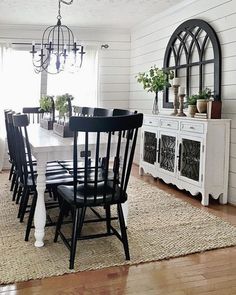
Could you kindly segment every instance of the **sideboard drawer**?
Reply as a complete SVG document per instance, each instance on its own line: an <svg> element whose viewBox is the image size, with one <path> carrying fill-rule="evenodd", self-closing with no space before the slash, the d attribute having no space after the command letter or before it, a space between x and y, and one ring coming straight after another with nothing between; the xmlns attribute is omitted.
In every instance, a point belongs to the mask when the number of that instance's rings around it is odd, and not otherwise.
<svg viewBox="0 0 236 295"><path fill-rule="evenodd" d="M171 129L176 130L178 130L179 126L179 125L178 121L172 120L160 119L160 126L163 128Z"/></svg>
<svg viewBox="0 0 236 295"><path fill-rule="evenodd" d="M143 123L143 125L153 126L157 126L159 125L158 122L158 118L153 116L147 117L149 116L144 116Z"/></svg>
<svg viewBox="0 0 236 295"><path fill-rule="evenodd" d="M181 122L180 125L180 129L181 131L185 131L193 133L204 133L204 124L199 123L185 122Z"/></svg>

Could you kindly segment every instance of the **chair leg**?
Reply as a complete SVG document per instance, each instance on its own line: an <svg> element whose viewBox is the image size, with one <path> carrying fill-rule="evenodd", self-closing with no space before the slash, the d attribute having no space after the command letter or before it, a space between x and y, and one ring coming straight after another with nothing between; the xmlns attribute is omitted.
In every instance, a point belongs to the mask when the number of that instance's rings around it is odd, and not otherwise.
<svg viewBox="0 0 236 295"><path fill-rule="evenodd" d="M77 231L79 219L79 208L76 208L74 213L73 216L73 223L72 238L71 243L70 256L70 260L69 269L74 269L74 262L76 249L77 241ZM80 219L82 219L81 217Z"/></svg>
<svg viewBox="0 0 236 295"><path fill-rule="evenodd" d="M85 207L81 208L81 209L79 221L79 223L77 231L77 237L80 237L84 221L86 211L86 207Z"/></svg>
<svg viewBox="0 0 236 295"><path fill-rule="evenodd" d="M106 213L106 219L107 233L110 234L111 232L111 209L109 204L108 207L107 205L105 209Z"/></svg>
<svg viewBox="0 0 236 295"><path fill-rule="evenodd" d="M22 209L26 195L27 191L27 188L25 187L24 186L23 191L21 196L20 203L18 213L17 218L20 218L22 211Z"/></svg>
<svg viewBox="0 0 236 295"><path fill-rule="evenodd" d="M14 191L13 190L16 180L16 173L13 173L11 184L10 191ZM13 199L13 201L14 201L14 200Z"/></svg>
<svg viewBox="0 0 236 295"><path fill-rule="evenodd" d="M9 180L11 180L13 174L14 168L14 164L12 164L11 167L9 175Z"/></svg>
<svg viewBox="0 0 236 295"><path fill-rule="evenodd" d="M54 238L54 242L57 242L59 233L60 231L64 216L66 205L65 206L65 201L62 201L60 208L60 211L57 223L56 224L56 229Z"/></svg>
<svg viewBox="0 0 236 295"><path fill-rule="evenodd" d="M20 185L17 193L16 200L16 204L18 204L19 203L22 192L22 186Z"/></svg>
<svg viewBox="0 0 236 295"><path fill-rule="evenodd" d="M17 192L19 183L18 181L18 177L16 177L13 191L13 195L12 200L15 201L16 199Z"/></svg>
<svg viewBox="0 0 236 295"><path fill-rule="evenodd" d="M126 229L124 218L123 212L121 204L117 204L117 207L119 220L121 232L121 236L125 253L126 259L126 260L130 260L130 256L129 251L128 241Z"/></svg>
<svg viewBox="0 0 236 295"><path fill-rule="evenodd" d="M23 222L24 218L28 203L30 191L28 190L30 189L26 189L26 192L24 198L22 200L23 203L22 204L20 215L20 222ZM34 194L33 197L34 199Z"/></svg>
<svg viewBox="0 0 236 295"><path fill-rule="evenodd" d="M25 241L28 241L30 232L31 230L34 216L37 200L37 190L35 193L34 191L33 198L32 202L29 216L27 226L25 237Z"/></svg>

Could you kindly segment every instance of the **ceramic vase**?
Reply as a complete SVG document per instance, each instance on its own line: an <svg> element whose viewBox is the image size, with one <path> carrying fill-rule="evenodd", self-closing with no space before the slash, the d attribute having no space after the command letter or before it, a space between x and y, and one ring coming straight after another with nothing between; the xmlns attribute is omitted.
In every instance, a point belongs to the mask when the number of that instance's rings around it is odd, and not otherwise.
<svg viewBox="0 0 236 295"><path fill-rule="evenodd" d="M196 113L197 109L196 105L188 105L188 116L190 117L194 117L195 113Z"/></svg>
<svg viewBox="0 0 236 295"><path fill-rule="evenodd" d="M199 99L198 101L197 99L197 105L196 103L197 109L197 111L200 113L206 113L207 111L207 104L208 100L203 99Z"/></svg>
<svg viewBox="0 0 236 295"><path fill-rule="evenodd" d="M158 104L158 92L156 92L153 104L152 113L153 114L158 114L159 113Z"/></svg>

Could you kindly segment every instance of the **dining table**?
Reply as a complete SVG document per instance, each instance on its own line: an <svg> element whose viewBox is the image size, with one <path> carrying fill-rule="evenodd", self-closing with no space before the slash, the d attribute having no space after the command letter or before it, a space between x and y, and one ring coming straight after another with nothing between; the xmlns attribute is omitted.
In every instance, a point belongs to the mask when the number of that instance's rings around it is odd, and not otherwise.
<svg viewBox="0 0 236 295"><path fill-rule="evenodd" d="M45 177L47 162L52 161L65 160L69 160L73 159L73 138L71 137L64 138L54 133L53 130L47 130L43 128L38 124L30 124L28 127L28 135L31 148L31 152L37 161L37 189L38 195L34 217L34 221L35 231L34 235L35 237L35 241L34 245L37 247L41 247L44 246L44 240L46 220L45 193L46 185L46 175ZM84 152L84 143L82 134L79 134L78 139L78 154L82 161L82 159ZM128 210L128 204L127 202L123 204L123 209L125 221L127 226ZM89 150L93 153L93 148L95 144L96 137L94 135L94 138L90 138ZM104 134L104 142L102 142L102 149L104 149L104 156L105 154L106 141L106 137Z"/></svg>

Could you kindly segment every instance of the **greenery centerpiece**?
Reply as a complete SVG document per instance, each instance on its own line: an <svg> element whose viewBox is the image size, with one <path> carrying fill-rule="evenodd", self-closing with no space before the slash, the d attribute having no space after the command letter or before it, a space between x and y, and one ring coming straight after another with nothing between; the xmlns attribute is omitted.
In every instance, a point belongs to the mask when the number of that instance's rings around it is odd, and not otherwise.
<svg viewBox="0 0 236 295"><path fill-rule="evenodd" d="M54 129L53 128L53 123L55 120L55 109L54 100L54 96L46 95L45 95L41 97L39 102L40 104L40 111L41 109L44 113L44 114L43 118L40 121L40 126L48 130ZM46 116L45 114L46 112Z"/></svg>
<svg viewBox="0 0 236 295"><path fill-rule="evenodd" d="M55 133L64 137L69 137L73 136L72 132L69 129L69 118L71 117L72 113L72 107L71 102L74 98L73 96L67 93L65 93L65 94L57 96L55 102L55 108L58 112L59 114L59 120L55 123L54 124L53 129Z"/></svg>
<svg viewBox="0 0 236 295"><path fill-rule="evenodd" d="M138 82L142 84L144 89L148 91L149 92L154 92L155 94L152 113L156 114L159 112L158 107L158 93L162 91L167 87L170 87L171 85L169 82L169 80L174 78L174 73L175 72L162 69L160 69L154 65L154 66L151 67L149 71L141 73L140 71L136 77Z"/></svg>

